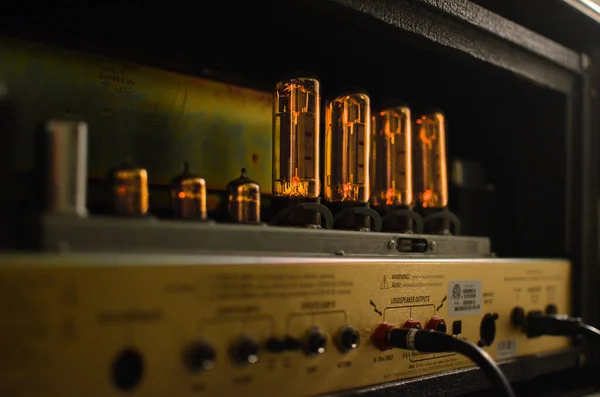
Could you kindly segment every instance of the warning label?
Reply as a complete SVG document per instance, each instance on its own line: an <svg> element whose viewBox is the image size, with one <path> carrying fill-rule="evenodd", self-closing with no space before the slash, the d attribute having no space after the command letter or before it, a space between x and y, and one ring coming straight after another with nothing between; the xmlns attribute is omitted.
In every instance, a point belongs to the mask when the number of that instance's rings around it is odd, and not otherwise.
<svg viewBox="0 0 600 397"><path fill-rule="evenodd" d="M482 291L481 280L461 280L459 281L450 281L448 284L448 295L449 301L448 316L451 317L480 314L482 309Z"/></svg>
<svg viewBox="0 0 600 397"><path fill-rule="evenodd" d="M338 276L336 273L315 272L295 273L245 273L221 273L216 275L210 286L209 297L215 300L224 301L224 300L245 301L252 299L283 299L295 297L307 298L322 297L330 297L342 295L350 295L355 281ZM331 305L332 299L323 299L324 305Z"/></svg>
<svg viewBox="0 0 600 397"><path fill-rule="evenodd" d="M380 287L380 289L389 289L389 285L387 279L387 278L384 274Z"/></svg>

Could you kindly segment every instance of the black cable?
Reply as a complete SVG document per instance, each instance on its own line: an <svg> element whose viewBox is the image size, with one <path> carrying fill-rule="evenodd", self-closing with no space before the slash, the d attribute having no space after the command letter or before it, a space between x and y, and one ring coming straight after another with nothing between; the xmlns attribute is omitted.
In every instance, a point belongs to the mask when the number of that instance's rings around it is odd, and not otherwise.
<svg viewBox="0 0 600 397"><path fill-rule="evenodd" d="M580 327L582 324L580 318L570 317L565 315L551 314L543 314L538 311L532 311L526 314L524 323L520 325L525 331L529 338L533 338L545 335L548 336L573 336L581 333Z"/></svg>
<svg viewBox="0 0 600 397"><path fill-rule="evenodd" d="M596 338L600 338L600 330L590 325L581 323L579 328L582 335L591 337Z"/></svg>
<svg viewBox="0 0 600 397"><path fill-rule="evenodd" d="M523 329L529 338L536 338L542 336L563 336L567 337L582 336L592 339L597 343L600 342L600 330L590 325L583 323L581 318L564 315L554 314L542 314L538 311L531 311L525 316L524 321L513 324Z"/></svg>
<svg viewBox="0 0 600 397"><path fill-rule="evenodd" d="M442 352L456 352L465 356L471 360L482 370L493 387L503 390L505 396L510 397L515 396L509 381L501 371L489 354L479 347L472 343L437 331L428 330L393 328L388 331L387 338L387 343L391 347L413 350L429 353Z"/></svg>
<svg viewBox="0 0 600 397"><path fill-rule="evenodd" d="M542 314L537 311L532 311L526 314L525 321L520 326L526 333L528 337L533 338L541 336L571 336L582 335L596 339L600 339L600 330L590 325L582 323L581 319L576 317L570 317L566 315L550 314Z"/></svg>

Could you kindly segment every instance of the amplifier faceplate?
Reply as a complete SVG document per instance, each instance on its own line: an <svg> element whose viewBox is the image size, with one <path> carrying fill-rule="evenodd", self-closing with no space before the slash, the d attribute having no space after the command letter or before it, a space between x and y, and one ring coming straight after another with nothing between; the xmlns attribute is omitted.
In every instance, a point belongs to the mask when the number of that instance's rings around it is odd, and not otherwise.
<svg viewBox="0 0 600 397"><path fill-rule="evenodd" d="M381 352L369 342L371 333L382 320L400 326L411 317L425 326L434 315L445 319L447 330L476 343L482 338L482 318L497 313L495 341L485 349L498 360L559 350L570 345L566 338L546 337L530 340L510 325L510 310L518 305L527 310L544 310L550 303L568 315L570 308L570 265L567 261L478 259L470 260L424 260L215 256L74 254L54 255L0 255L0 302L0 336L5 343L0 359L0 395L54 396L163 395L191 396L243 394L249 396L308 396L361 387L469 366L470 362L457 354L421 354L400 350ZM358 347L342 353L349 339L341 339L348 326L360 335ZM323 348L323 354L306 355ZM204 366L213 368L192 371Z"/></svg>

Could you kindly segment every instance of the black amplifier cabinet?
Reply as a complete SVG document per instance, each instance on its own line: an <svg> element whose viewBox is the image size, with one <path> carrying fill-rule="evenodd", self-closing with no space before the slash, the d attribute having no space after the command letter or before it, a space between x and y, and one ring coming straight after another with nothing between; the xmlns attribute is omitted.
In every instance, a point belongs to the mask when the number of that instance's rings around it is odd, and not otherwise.
<svg viewBox="0 0 600 397"><path fill-rule="evenodd" d="M171 217L169 190L172 178L187 160L206 180L208 218L219 221L226 198L226 183L240 176L235 187L257 181L267 205L271 194L271 96L277 80L300 69L318 76L323 98L360 86L369 91L372 109L382 109L386 97L398 98L406 102L416 117L432 107L442 109L446 117L448 164L474 164L484 177L472 186L464 185L458 171L448 179L455 182L449 208L464 221L463 228L479 242L470 249L493 252L496 257L565 259L572 264L571 313L599 325L598 283L598 139L592 124L594 52L556 42L467 0L269 0L251 2L220 1L195 6L179 1L157 4L143 1L89 6L83 3L58 2L48 5L25 1L14 7L3 3L0 15L0 65L1 177L4 185L0 197L2 247L7 249L68 250L42 220L30 218L41 196L35 173L34 134L40 122L57 117L83 118L88 122L90 145L87 206L92 214L106 214L105 176L129 155L147 169L151 214L157 218ZM462 394L484 389L487 385L478 371L463 370L355 391L375 396ZM528 381L548 372L563 380L566 371L594 361L594 354L583 354L578 346L559 353L515 360L503 367L511 380ZM386 245L368 246L381 238L353 235L360 243L347 246L350 255L378 255L389 250L399 256L398 235ZM322 254L345 256L345 250L334 250L312 235L310 239ZM117 234L100 236L93 246L123 246ZM85 246L83 235L61 226L58 230ZM453 255L460 250L450 243L442 247ZM171 240L177 244L193 244L193 238ZM160 252L160 240L151 248ZM313 252L305 246L295 252Z"/></svg>

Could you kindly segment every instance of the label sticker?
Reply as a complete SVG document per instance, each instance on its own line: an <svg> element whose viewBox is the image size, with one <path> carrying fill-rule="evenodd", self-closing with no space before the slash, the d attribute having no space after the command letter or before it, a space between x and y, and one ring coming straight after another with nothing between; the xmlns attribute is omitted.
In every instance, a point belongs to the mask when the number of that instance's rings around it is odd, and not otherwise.
<svg viewBox="0 0 600 397"><path fill-rule="evenodd" d="M512 339L510 340L503 340L497 343L498 349L497 356L498 360L501 360L511 358L517 355L517 344L516 340Z"/></svg>
<svg viewBox="0 0 600 397"><path fill-rule="evenodd" d="M453 317L480 314L482 310L482 291L481 280L460 280L458 281L450 281L448 284L448 302L449 300L448 316Z"/></svg>

